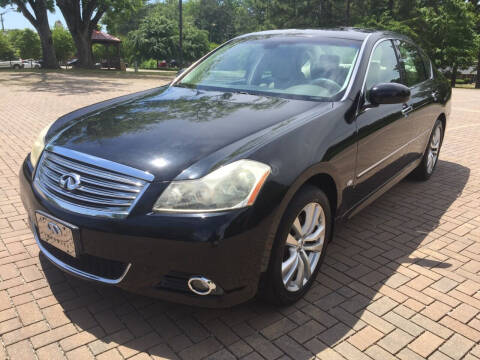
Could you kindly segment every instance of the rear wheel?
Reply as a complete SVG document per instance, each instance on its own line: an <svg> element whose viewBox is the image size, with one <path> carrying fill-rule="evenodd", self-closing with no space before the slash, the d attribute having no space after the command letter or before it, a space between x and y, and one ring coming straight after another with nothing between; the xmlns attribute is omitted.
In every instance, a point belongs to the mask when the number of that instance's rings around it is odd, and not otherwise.
<svg viewBox="0 0 480 360"><path fill-rule="evenodd" d="M20 69L20 65L16 64L14 64L13 67L13 69L17 69L16 70Z"/></svg>
<svg viewBox="0 0 480 360"><path fill-rule="evenodd" d="M328 199L324 192L314 186L306 185L301 189L288 206L282 218L272 251L269 268L266 274L264 287L261 289L263 297L270 302L281 305L286 305L296 302L307 292L316 278L325 254L325 249L331 233L331 211Z"/></svg>
<svg viewBox="0 0 480 360"><path fill-rule="evenodd" d="M418 167L414 170L412 174L416 179L424 181L429 179L433 173L436 167L443 139L443 123L439 120L437 120L431 134L428 144L421 162Z"/></svg>

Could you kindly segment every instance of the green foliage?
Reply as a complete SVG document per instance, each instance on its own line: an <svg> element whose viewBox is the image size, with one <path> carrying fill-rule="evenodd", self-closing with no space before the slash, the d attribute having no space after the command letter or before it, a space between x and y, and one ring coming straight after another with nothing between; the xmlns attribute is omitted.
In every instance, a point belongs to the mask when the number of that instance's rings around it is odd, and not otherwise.
<svg viewBox="0 0 480 360"><path fill-rule="evenodd" d="M178 22L153 13L147 17L142 21L138 30L129 33L126 44L131 60L143 60L148 59L169 60L178 58L179 54L179 50L178 46L179 40L179 35ZM207 53L210 50L207 31L198 29L188 22L184 24L183 33L183 56L184 60L190 62L195 60Z"/></svg>
<svg viewBox="0 0 480 360"><path fill-rule="evenodd" d="M219 44L212 42L210 42L209 45L209 51L211 51L215 49L219 46Z"/></svg>
<svg viewBox="0 0 480 360"><path fill-rule="evenodd" d="M177 44L174 38L176 34L176 30L174 22L164 17L148 16L141 23L139 29L129 33L128 40L133 51L132 57L137 60L153 58L156 59L171 59L175 57Z"/></svg>
<svg viewBox="0 0 480 360"><path fill-rule="evenodd" d="M192 3L192 14L194 18L194 24L199 28L208 31L210 38L209 40L213 42L220 43L236 35L235 20L234 22L236 5L233 0L225 0L221 1L215 0L199 0Z"/></svg>
<svg viewBox="0 0 480 360"><path fill-rule="evenodd" d="M52 30L52 35L54 46L56 56L58 61L62 61L64 62L71 58L75 53L75 46L71 35L69 31L63 28L58 26Z"/></svg>
<svg viewBox="0 0 480 360"><path fill-rule="evenodd" d="M117 9L109 8L101 21L102 24L106 26L108 33L115 34L118 36L126 36L131 31L138 29L143 18L146 17L153 6L146 0L131 0L126 2L125 7Z"/></svg>
<svg viewBox="0 0 480 360"><path fill-rule="evenodd" d="M95 63L96 62L101 62L102 60L106 60L109 58L113 59L117 57L117 51L118 51L116 46L106 46L102 44L94 44L93 43L92 48Z"/></svg>
<svg viewBox="0 0 480 360"><path fill-rule="evenodd" d="M0 60L11 60L16 58L16 53L7 36L0 32Z"/></svg>
<svg viewBox="0 0 480 360"><path fill-rule="evenodd" d="M26 59L39 59L41 56L41 46L40 39L37 33L28 28L23 30L12 30L8 32L8 37L11 43L18 53L21 58Z"/></svg>
<svg viewBox="0 0 480 360"><path fill-rule="evenodd" d="M198 59L210 51L210 44L208 40L208 32L204 30L200 30L191 24L186 23L183 32L183 57L184 61L188 62L192 62ZM178 44L179 38L178 32L174 39L176 44Z"/></svg>
<svg viewBox="0 0 480 360"><path fill-rule="evenodd" d="M371 29L386 30L391 31L405 35L411 38L416 41L418 40L418 35L413 27L408 22L404 21L400 21L393 18L389 12L381 15L379 17L375 16L369 16L364 18L362 22L355 25L358 27Z"/></svg>
<svg viewBox="0 0 480 360"><path fill-rule="evenodd" d="M466 67L471 65L475 60L475 56L478 50L477 37L475 33L475 17L472 11L471 5L462 0L440 0L435 7L424 7L420 9L421 17L426 26L418 28L418 33L423 42L424 46L435 61L437 66L444 68L450 66Z"/></svg>
<svg viewBox="0 0 480 360"><path fill-rule="evenodd" d="M153 59L147 59L149 60L145 60L138 66L142 69L157 69L157 60Z"/></svg>

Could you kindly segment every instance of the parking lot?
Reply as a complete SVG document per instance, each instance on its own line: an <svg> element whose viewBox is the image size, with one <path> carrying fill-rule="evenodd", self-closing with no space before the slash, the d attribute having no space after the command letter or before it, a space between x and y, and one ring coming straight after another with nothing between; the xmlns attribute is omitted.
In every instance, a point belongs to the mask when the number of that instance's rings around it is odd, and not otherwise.
<svg viewBox="0 0 480 360"><path fill-rule="evenodd" d="M38 132L46 125L61 115L91 103L164 84L169 78L153 75L107 75L0 71L0 256L0 359L144 359L287 359L304 360L314 358L331 360L342 359L480 359L480 90L454 89L452 115L447 124L444 144L436 172L429 182L422 183L406 179L347 223L336 235L329 247L325 262L314 286L305 298L293 306L284 308L271 307L255 300L231 309L211 310L173 304L78 280L59 271L40 254L30 231L18 191L18 171Z"/></svg>

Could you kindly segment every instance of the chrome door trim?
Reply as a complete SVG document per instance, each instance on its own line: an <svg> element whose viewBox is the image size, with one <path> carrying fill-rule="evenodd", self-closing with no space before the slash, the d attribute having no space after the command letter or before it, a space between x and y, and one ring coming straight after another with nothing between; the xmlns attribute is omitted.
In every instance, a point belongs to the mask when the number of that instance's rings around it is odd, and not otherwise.
<svg viewBox="0 0 480 360"><path fill-rule="evenodd" d="M92 281L96 281L102 283L110 285L116 285L120 283L124 278L130 269L131 267L131 263L128 263L122 275L118 278L114 279L110 279L106 278L82 271L69 265L57 258L46 249L41 243L35 225L31 220L31 226L33 234L37 244L41 251L47 258L51 262L56 266L62 270L74 276L84 279Z"/></svg>
<svg viewBox="0 0 480 360"><path fill-rule="evenodd" d="M364 170L358 173L356 177L359 178L375 168L403 149L423 136L424 136L431 131L427 130L422 133L416 137L405 144L398 148L394 151Z"/></svg>

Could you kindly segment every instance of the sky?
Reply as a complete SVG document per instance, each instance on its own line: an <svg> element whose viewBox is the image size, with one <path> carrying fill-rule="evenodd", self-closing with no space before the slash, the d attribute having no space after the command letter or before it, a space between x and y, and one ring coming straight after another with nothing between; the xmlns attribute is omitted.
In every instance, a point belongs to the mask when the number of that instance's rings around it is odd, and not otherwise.
<svg viewBox="0 0 480 360"><path fill-rule="evenodd" d="M4 25L5 30L16 29L22 29L27 28L34 29L30 22L20 13L14 10L10 10L10 8L4 8L0 7L0 13L7 11L9 11L3 15ZM48 13L50 27L53 27L55 21L60 20L64 26L66 26L65 22L60 10L56 6L55 13Z"/></svg>

